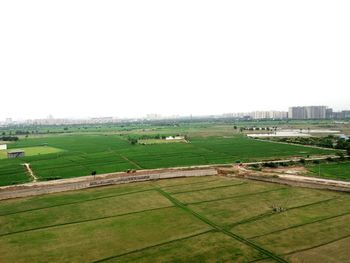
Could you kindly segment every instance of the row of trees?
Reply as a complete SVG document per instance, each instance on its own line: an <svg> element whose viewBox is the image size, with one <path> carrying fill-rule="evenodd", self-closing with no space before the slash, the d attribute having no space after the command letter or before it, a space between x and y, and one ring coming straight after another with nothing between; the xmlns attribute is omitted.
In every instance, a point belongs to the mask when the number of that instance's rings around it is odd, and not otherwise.
<svg viewBox="0 0 350 263"><path fill-rule="evenodd" d="M1 138L0 136L0 140L3 141L17 141L20 139L18 137L14 136L2 136Z"/></svg>
<svg viewBox="0 0 350 263"><path fill-rule="evenodd" d="M245 130L254 131L260 130L267 131L276 131L277 129L277 127L240 127L240 130L241 132ZM237 129L239 128L236 126L234 126L235 131Z"/></svg>
<svg viewBox="0 0 350 263"><path fill-rule="evenodd" d="M166 139L167 135L163 135L157 134L154 135L146 134L144 135L139 135L129 136L128 139L129 143L133 145L137 144L138 142L138 140L153 139ZM184 135L184 139L187 140L188 140L188 136L186 135ZM183 135L177 134L174 136L181 136Z"/></svg>

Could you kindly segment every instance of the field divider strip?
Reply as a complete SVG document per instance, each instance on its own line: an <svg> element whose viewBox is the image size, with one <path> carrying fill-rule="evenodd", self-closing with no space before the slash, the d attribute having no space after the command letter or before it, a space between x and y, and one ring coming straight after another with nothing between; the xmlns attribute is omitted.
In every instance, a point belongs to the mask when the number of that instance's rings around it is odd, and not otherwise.
<svg viewBox="0 0 350 263"><path fill-rule="evenodd" d="M262 261L267 259L271 259L268 257L261 257L263 258L258 258L251 261L245 262L248 263L253 263Z"/></svg>
<svg viewBox="0 0 350 263"><path fill-rule="evenodd" d="M175 192L170 193L174 195L176 194L179 194L192 192L196 192L208 190L213 190L221 188L225 188L229 187L238 186L245 184L247 184L247 182L241 182L241 183L226 185L221 186L217 186L205 188L192 190L192 191L190 190Z"/></svg>
<svg viewBox="0 0 350 263"><path fill-rule="evenodd" d="M294 225L289 227L277 230L267 233L260 235L250 237L249 239L254 239L266 236L277 233L282 232L287 230L296 228L301 227L312 224L317 223L324 221L325 221L339 217L341 217L350 214L350 211L344 213L320 219L305 223L301 224Z"/></svg>
<svg viewBox="0 0 350 263"><path fill-rule="evenodd" d="M194 211L166 192L160 188L156 190L166 198L168 199L176 206L192 215L201 221L209 225L214 229L248 246L277 261L278 262L286 263L287 261L281 257L274 253L262 247L251 241L244 238L225 229L216 224L202 215Z"/></svg>
<svg viewBox="0 0 350 263"><path fill-rule="evenodd" d="M317 245L311 247L298 250L297 250L290 252L289 252L283 255L289 255L297 253L302 252L313 249L324 246L329 244L334 243L339 241L350 237L350 235L345 235L347 236L343 236L336 239L334 239L330 241Z"/></svg>
<svg viewBox="0 0 350 263"><path fill-rule="evenodd" d="M92 262L92 263L96 263L103 262L108 260L117 258L129 255L135 253L141 252L146 250L173 243L189 239L202 235L213 232L218 232L214 229L210 229L202 232L179 238L164 242L156 244L151 246L145 247L120 254L104 258Z"/></svg>
<svg viewBox="0 0 350 263"><path fill-rule="evenodd" d="M332 198L319 201L312 203L302 205L289 208L288 208L285 210L278 213L270 211L268 212L262 213L253 217L245 219L242 220L228 225L225 227L230 228L234 228L235 226L260 220L261 219L267 217L281 214L289 211L292 210L298 209L315 205L328 202L339 198L337 197L333 198Z"/></svg>
<svg viewBox="0 0 350 263"><path fill-rule="evenodd" d="M51 228L64 226L78 224L107 219L125 216L147 212L150 212L174 207L174 205L170 205L172 206L167 206L149 209L141 210L127 213L119 214L108 216L96 218L87 219L83 220L70 222L52 225L45 226L29 229L22 230L3 234L0 234L0 238L6 236L17 234L34 231L39 230L47 229Z"/></svg>
<svg viewBox="0 0 350 263"><path fill-rule="evenodd" d="M168 189L169 188L181 186L190 185L202 184L216 181L218 181L220 180L216 178L216 179L209 180L205 181L203 180L198 182L188 183L178 184L166 186L162 186L157 184L158 187L162 187L164 190L164 188ZM180 178L175 178L178 179ZM170 178L169 180L171 180Z"/></svg>
<svg viewBox="0 0 350 263"><path fill-rule="evenodd" d="M118 153L122 159L123 159L133 165L140 169L143 169L143 167L142 167L137 163L135 161L131 160L125 156L119 153Z"/></svg>
<svg viewBox="0 0 350 263"><path fill-rule="evenodd" d="M246 194L238 195L227 197L215 199L210 200L198 201L199 202L184 203L187 205L195 205L205 203L213 202L218 201L229 200L231 199L243 197L250 196L272 192L288 189L287 187L282 187L280 188L272 189L264 191L259 192L255 192Z"/></svg>
<svg viewBox="0 0 350 263"><path fill-rule="evenodd" d="M69 205L76 204L93 201L98 200L111 198L121 196L129 195L134 194L151 191L153 191L156 189L150 188L148 189L134 191L123 193L112 195L98 197L89 199L83 200L67 203L60 204L49 206L36 208L25 210L13 212L5 214L0 214L0 216L5 216L22 213L29 212L33 211L46 209L63 206Z"/></svg>

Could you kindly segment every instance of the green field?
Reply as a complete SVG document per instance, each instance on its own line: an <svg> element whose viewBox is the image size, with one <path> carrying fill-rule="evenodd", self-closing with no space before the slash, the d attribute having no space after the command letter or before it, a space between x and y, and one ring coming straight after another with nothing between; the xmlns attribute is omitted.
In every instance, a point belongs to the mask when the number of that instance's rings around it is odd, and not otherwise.
<svg viewBox="0 0 350 263"><path fill-rule="evenodd" d="M57 148L46 146L35 146L33 147L26 147L22 149L12 149L11 147L11 150L24 150L26 156L40 155L49 154L60 152L63 150ZM1 150L0 153L0 159L6 159L7 157L7 150Z"/></svg>
<svg viewBox="0 0 350 263"><path fill-rule="evenodd" d="M350 194L286 186L217 176L216 177L184 178L106 187L4 201L0 202L0 262L254 262L349 262L350 229L348 223L350 216ZM276 205L283 207L283 212L274 212L272 207Z"/></svg>
<svg viewBox="0 0 350 263"><path fill-rule="evenodd" d="M318 165L309 165L308 167L311 172L310 176L311 175L316 176L320 176L325 178L334 179L346 180L350 180L350 162L333 162L329 163L322 163Z"/></svg>
<svg viewBox="0 0 350 263"><path fill-rule="evenodd" d="M139 145L131 145L125 136L113 135L95 134L97 135L66 135L27 139L9 144L12 149L42 149L41 145L45 144L44 149L50 149L56 153L51 153L29 156L13 160L0 160L0 185L6 185L26 182L30 180L20 165L24 162L30 163L35 174L40 180L47 180L89 175L95 170L98 174L121 171L129 169L146 169L179 166L225 163L232 163L240 161L264 160L274 158L281 158L289 156L306 156L310 154L329 154L329 151L300 146L289 145L258 141L239 135L228 137L193 137L190 143L182 143Z"/></svg>
<svg viewBox="0 0 350 263"><path fill-rule="evenodd" d="M99 133L99 134L60 135L25 139L9 144L10 149L51 149L54 153L40 154L12 160L0 160L0 185L6 185L27 182L31 180L26 174L21 164L25 162L30 163L35 175L41 180L48 180L90 175L94 170L99 174L120 171L124 171L128 169L147 169L180 166L231 163L241 161L265 160L292 156L305 156L313 154L329 154L331 151L293 145L279 144L254 140L238 134L229 136L213 136L209 137L201 136L191 136L190 143L153 144L149 145L130 144L125 136L121 134L116 135ZM43 148L42 145L48 145Z"/></svg>

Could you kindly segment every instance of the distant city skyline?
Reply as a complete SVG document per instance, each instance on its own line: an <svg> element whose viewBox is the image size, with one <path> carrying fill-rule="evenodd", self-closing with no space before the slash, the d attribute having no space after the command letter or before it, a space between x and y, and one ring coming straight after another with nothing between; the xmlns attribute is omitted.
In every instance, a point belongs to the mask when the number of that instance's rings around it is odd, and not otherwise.
<svg viewBox="0 0 350 263"><path fill-rule="evenodd" d="M346 118L350 118L350 107L342 110L336 110L331 107L323 105L311 105L307 106L291 106L286 109L281 111L275 110L263 110L228 112L216 114L196 115L191 114L187 115L181 115L177 114L171 115L164 115L156 113L149 113L141 116L128 117L108 116L88 117L90 116L72 118L68 117L56 117L51 114L46 117L42 118L16 119L9 117L4 120L0 120L0 124L13 124L17 123L36 124L50 124L65 123L69 124L80 123L99 123L116 122L124 120L154 120L169 119L194 118L208 117L239 118L248 117L252 119L307 119Z"/></svg>

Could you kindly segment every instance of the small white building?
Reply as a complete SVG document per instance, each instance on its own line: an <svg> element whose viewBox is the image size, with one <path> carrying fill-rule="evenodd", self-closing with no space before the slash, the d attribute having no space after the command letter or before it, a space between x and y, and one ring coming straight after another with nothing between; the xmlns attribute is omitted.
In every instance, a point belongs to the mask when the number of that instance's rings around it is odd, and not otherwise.
<svg viewBox="0 0 350 263"><path fill-rule="evenodd" d="M7 144L0 144L0 150L7 150Z"/></svg>
<svg viewBox="0 0 350 263"><path fill-rule="evenodd" d="M166 137L166 140L183 140L184 138L184 136L170 136Z"/></svg>

